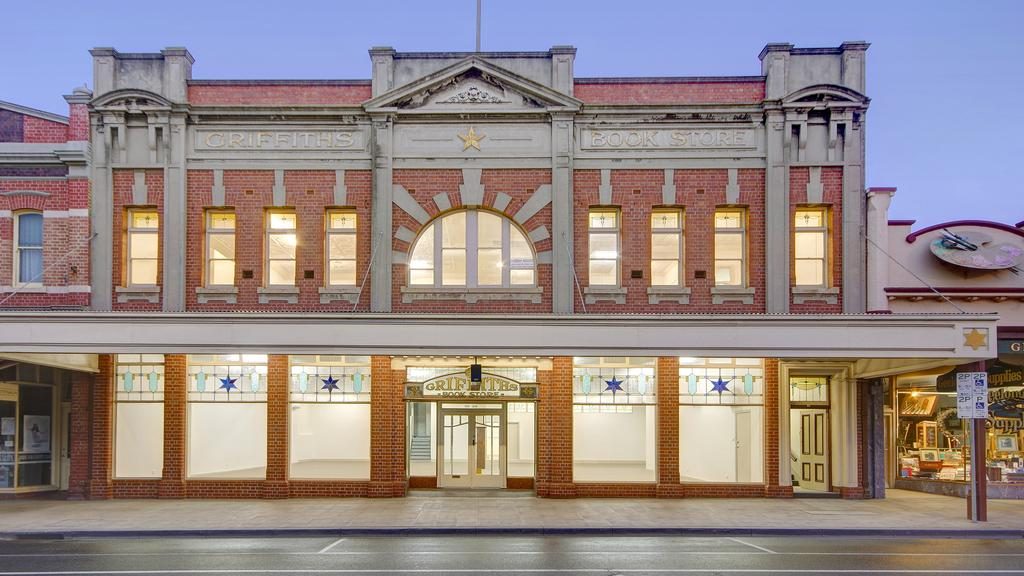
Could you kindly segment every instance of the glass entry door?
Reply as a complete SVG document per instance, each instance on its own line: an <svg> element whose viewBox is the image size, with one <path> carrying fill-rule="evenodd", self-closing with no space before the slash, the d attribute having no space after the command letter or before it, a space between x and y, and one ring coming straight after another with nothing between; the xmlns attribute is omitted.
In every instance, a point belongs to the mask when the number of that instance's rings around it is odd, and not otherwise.
<svg viewBox="0 0 1024 576"><path fill-rule="evenodd" d="M504 405L477 404L445 404L441 405L438 421L438 487L484 488L504 488L506 476L506 446Z"/></svg>

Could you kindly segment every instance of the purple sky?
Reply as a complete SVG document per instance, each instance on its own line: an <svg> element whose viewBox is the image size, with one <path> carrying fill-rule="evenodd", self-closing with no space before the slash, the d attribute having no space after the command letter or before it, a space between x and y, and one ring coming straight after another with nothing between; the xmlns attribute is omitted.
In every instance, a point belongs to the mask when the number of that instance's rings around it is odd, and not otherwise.
<svg viewBox="0 0 1024 576"><path fill-rule="evenodd" d="M560 43L577 46L576 76L757 75L760 71L757 55L766 42L789 42L801 47L837 46L844 40L869 40L867 95L873 99L868 117L867 185L899 187L890 216L917 220L919 226L960 218L989 219L1009 223L1024 220L1020 173L1023 162L1012 145L1024 136L1024 114L1000 102L1024 93L1024 1L949 1L769 2L685 2L666 0L483 0L483 50L543 50ZM112 46L122 51L155 52L166 46L186 46L195 57L194 78L369 78L368 47L388 44L401 51L473 50L476 0L417 0L245 2L179 0L166 4L90 1L49 2L38 0L5 3L2 12L0 99L66 115L62 95L91 80L90 47Z"/></svg>

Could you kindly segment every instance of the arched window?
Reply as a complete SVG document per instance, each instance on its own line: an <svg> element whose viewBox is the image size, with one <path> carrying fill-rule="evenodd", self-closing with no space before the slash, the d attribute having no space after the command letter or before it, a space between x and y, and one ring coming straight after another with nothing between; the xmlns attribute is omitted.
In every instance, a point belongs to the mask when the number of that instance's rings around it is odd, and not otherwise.
<svg viewBox="0 0 1024 576"><path fill-rule="evenodd" d="M409 285L483 287L532 286L536 284L535 260L531 245L521 230L507 218L483 210L465 210L450 213L436 220L427 226L416 241L411 252Z"/></svg>
<svg viewBox="0 0 1024 576"><path fill-rule="evenodd" d="M39 212L22 212L17 214L16 239L16 255L15 259L16 281L21 284L32 284L43 283L43 215Z"/></svg>

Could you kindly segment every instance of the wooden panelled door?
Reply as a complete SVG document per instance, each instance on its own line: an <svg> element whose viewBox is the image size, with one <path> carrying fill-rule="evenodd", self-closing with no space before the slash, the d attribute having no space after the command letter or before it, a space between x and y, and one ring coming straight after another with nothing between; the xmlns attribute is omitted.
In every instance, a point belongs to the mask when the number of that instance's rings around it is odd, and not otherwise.
<svg viewBox="0 0 1024 576"><path fill-rule="evenodd" d="M828 446L829 440L827 416L827 410L819 409L800 409L799 413L800 429L800 447L797 473L801 487L808 490L823 491L829 491L829 480L828 475L829 465Z"/></svg>

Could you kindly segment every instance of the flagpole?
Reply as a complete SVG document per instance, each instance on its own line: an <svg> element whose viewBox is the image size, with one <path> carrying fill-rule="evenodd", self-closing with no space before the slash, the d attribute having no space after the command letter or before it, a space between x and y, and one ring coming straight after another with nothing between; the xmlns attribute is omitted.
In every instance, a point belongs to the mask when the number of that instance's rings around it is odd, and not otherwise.
<svg viewBox="0 0 1024 576"><path fill-rule="evenodd" d="M476 40L475 51L480 53L481 49L481 0L476 0Z"/></svg>

